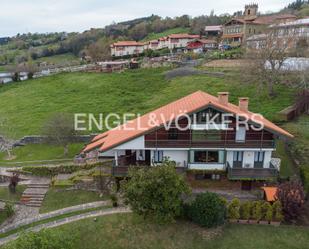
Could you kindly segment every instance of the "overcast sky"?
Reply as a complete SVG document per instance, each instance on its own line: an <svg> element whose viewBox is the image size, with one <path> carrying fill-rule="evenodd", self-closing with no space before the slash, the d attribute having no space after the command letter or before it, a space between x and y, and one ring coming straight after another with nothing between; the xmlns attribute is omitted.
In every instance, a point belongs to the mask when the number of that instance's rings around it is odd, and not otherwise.
<svg viewBox="0 0 309 249"><path fill-rule="evenodd" d="M293 0L201 0L142 0L138 1L128 0L29 0L0 0L0 37L16 35L17 33L36 32L73 31L83 31L92 28L98 28L110 24L114 21L117 22L147 16L154 14L164 17L168 16L172 17L187 14L191 16L196 16L205 14L209 14L212 9L218 14L227 13L231 14L238 10L243 10L245 3L256 2L259 4L259 10L262 12L280 10Z"/></svg>

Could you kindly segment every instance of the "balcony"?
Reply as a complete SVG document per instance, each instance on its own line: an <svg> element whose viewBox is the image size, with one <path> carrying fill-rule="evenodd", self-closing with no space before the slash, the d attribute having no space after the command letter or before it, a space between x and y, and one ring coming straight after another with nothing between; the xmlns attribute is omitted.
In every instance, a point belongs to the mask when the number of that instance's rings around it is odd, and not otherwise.
<svg viewBox="0 0 309 249"><path fill-rule="evenodd" d="M204 147L227 148L274 148L275 144L275 140L247 140L244 142L238 142L234 140L206 140L202 141L180 140L162 140L156 139L158 140L145 140L145 148L199 148Z"/></svg>

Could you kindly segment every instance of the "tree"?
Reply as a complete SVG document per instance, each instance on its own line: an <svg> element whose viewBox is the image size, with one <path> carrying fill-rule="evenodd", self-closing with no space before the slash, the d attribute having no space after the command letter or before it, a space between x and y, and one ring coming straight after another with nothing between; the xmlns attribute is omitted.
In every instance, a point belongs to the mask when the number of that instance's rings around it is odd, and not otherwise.
<svg viewBox="0 0 309 249"><path fill-rule="evenodd" d="M140 40L144 38L148 33L148 26L146 22L142 22L136 25L131 29L130 28L129 34L132 39L136 40Z"/></svg>
<svg viewBox="0 0 309 249"><path fill-rule="evenodd" d="M218 226L224 224L226 210L225 203L221 197L215 193L207 192L206 193L198 194L195 199L192 203L188 205L187 210L187 216L194 222L200 225L208 228Z"/></svg>
<svg viewBox="0 0 309 249"><path fill-rule="evenodd" d="M304 190L302 185L299 181L293 180L295 181L287 182L283 183L279 185L277 193L277 197L280 202L281 202L283 214L285 218L287 221L291 221L296 220L301 213L303 209L303 206L305 201L305 197Z"/></svg>
<svg viewBox="0 0 309 249"><path fill-rule="evenodd" d="M9 160L13 159L14 155L13 157L12 151L16 142L16 141L4 135L0 135L0 151L5 152L7 155L7 160Z"/></svg>
<svg viewBox="0 0 309 249"><path fill-rule="evenodd" d="M89 45L86 49L85 52L86 55L91 57L92 61L96 62L109 59L111 58L110 51L110 45L112 42L112 40L108 38L103 38L98 41Z"/></svg>
<svg viewBox="0 0 309 249"><path fill-rule="evenodd" d="M266 84L269 96L275 96L274 85L279 84L284 73L282 67L289 54L291 44L293 41L293 37L287 36L284 38L279 38L275 31L271 31L266 35L264 40L260 41L260 45L258 49L248 49L246 56L250 61L245 68L247 72L246 75L249 75L259 82L261 84Z"/></svg>
<svg viewBox="0 0 309 249"><path fill-rule="evenodd" d="M73 115L66 114L62 113L58 113L54 115L48 120L47 121L43 127L43 133L46 137L46 141L49 143L59 145L64 147L64 156L68 156L68 145L72 142L74 142L76 137L77 133L74 128Z"/></svg>
<svg viewBox="0 0 309 249"><path fill-rule="evenodd" d="M174 165L170 161L165 161L159 166L147 168L134 169L130 169L129 174L129 180L123 185L124 191L124 197L126 201L131 207L133 211L139 215L141 215L145 218L151 218L160 223L170 222L174 220L176 216L180 215L182 203L181 196L186 193L189 193L189 188L182 176L177 173Z"/></svg>

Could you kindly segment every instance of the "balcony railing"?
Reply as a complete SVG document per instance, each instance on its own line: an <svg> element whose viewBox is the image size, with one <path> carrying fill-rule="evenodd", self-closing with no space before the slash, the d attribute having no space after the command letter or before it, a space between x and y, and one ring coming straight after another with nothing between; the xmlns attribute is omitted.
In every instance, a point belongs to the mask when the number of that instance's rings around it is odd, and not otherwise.
<svg viewBox="0 0 309 249"><path fill-rule="evenodd" d="M275 144L275 140L247 140L243 142L238 142L234 140L205 140L201 141L179 140L162 140L156 139L158 140L145 140L145 147L148 148L193 148L206 147L231 148L274 148Z"/></svg>
<svg viewBox="0 0 309 249"><path fill-rule="evenodd" d="M245 179L264 180L276 178L279 176L279 171L275 168L231 168L228 164L228 178L231 180L241 180Z"/></svg>

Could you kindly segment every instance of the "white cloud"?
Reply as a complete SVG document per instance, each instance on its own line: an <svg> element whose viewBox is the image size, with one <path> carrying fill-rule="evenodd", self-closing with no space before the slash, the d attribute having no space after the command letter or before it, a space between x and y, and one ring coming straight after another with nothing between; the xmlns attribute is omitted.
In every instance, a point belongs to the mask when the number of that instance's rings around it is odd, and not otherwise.
<svg viewBox="0 0 309 249"><path fill-rule="evenodd" d="M0 36L13 35L18 33L33 32L73 31L82 31L94 27L103 27L115 21L117 22L150 15L155 14L165 17L166 16L172 17L184 14L188 14L191 16L209 14L212 9L218 14L227 13L232 13L238 10L242 10L247 1L236 0L232 1L224 0L209 1L203 0L145 0L141 1L135 0L119 0L117 1L103 0L9 0L0 0ZM264 0L254 1L259 4L261 11L276 11L282 8L288 4L291 0L274 0L270 1Z"/></svg>

